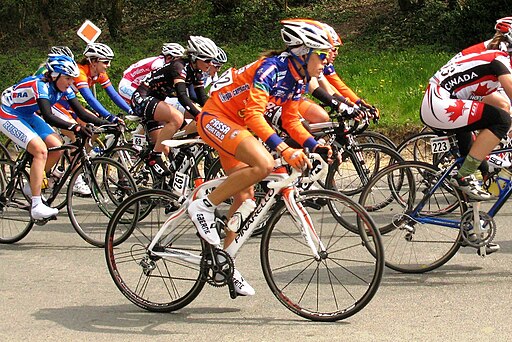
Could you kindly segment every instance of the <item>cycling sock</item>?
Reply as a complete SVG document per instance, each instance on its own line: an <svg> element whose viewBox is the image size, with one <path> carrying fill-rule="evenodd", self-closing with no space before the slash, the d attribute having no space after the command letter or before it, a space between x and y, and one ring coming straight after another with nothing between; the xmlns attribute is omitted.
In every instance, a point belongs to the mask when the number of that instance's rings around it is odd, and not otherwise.
<svg viewBox="0 0 512 342"><path fill-rule="evenodd" d="M457 173L458 177L465 177L476 172L476 171L482 162L482 160L479 160L475 158L468 154L465 159L461 167Z"/></svg>
<svg viewBox="0 0 512 342"><path fill-rule="evenodd" d="M33 208L39 204L42 203L41 196L32 196L32 208Z"/></svg>

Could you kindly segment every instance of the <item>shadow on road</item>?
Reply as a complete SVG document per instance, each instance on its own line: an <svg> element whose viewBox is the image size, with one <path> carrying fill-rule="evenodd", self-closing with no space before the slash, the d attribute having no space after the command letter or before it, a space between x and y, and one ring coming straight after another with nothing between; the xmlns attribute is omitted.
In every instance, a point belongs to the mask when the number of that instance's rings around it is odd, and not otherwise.
<svg viewBox="0 0 512 342"><path fill-rule="evenodd" d="M58 324L69 330L107 334L137 334L151 336L174 334L190 334L190 324L212 325L219 326L259 326L274 325L279 326L294 325L302 323L310 325L318 324L323 326L327 323L318 323L300 319L278 319L274 317L249 319L246 315L239 315L240 309L223 307L215 308L207 307L185 308L177 312L167 313L153 313L139 310L130 305L119 305L115 306L83 306L41 309L32 315L37 320L47 320ZM235 313L228 318L222 315ZM338 322L334 324L346 323L348 322Z"/></svg>

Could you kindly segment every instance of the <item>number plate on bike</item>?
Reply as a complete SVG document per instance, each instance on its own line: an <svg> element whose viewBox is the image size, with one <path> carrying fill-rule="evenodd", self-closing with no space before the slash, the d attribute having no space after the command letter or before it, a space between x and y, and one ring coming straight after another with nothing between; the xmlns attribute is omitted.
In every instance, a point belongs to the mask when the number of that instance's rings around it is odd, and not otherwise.
<svg viewBox="0 0 512 342"><path fill-rule="evenodd" d="M132 140L134 147L142 147L146 145L146 136L141 134L133 134L132 139Z"/></svg>
<svg viewBox="0 0 512 342"><path fill-rule="evenodd" d="M443 137L438 137L430 139L432 152L433 153L435 154L447 152L450 150L450 142L448 137L446 136L441 136Z"/></svg>

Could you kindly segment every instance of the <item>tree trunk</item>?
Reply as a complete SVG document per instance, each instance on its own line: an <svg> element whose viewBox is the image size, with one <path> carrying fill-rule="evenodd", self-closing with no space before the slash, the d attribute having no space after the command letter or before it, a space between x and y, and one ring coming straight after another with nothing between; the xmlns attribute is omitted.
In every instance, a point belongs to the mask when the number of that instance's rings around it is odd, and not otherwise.
<svg viewBox="0 0 512 342"><path fill-rule="evenodd" d="M123 13L122 11L124 3L124 0L111 0L110 15L106 17L109 29L109 31L111 36L114 40L119 38L121 29Z"/></svg>
<svg viewBox="0 0 512 342"><path fill-rule="evenodd" d="M48 40L51 32L52 34L53 29L50 24L50 19L49 0L40 0L39 2L38 0L39 10L39 17L41 30L42 40Z"/></svg>

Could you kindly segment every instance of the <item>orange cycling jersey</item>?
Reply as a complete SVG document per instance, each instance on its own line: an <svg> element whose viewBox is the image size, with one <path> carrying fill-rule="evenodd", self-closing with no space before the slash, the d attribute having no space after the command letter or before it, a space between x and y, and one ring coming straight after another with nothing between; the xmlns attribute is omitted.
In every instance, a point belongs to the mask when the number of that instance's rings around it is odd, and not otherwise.
<svg viewBox="0 0 512 342"><path fill-rule="evenodd" d="M335 88L335 92L339 95L341 95L348 99L354 103L360 99L341 79L336 72L334 68L333 64L329 64L324 67L323 75L331 85Z"/></svg>
<svg viewBox="0 0 512 342"><path fill-rule="evenodd" d="M86 87L90 88L96 83L100 84L102 88L106 88L112 84L108 76L105 72L101 73L97 76L93 77L91 75L90 69L90 65L84 65L78 64L79 70L80 68L80 73L78 77L74 78L74 84L77 90Z"/></svg>
<svg viewBox="0 0 512 342"><path fill-rule="evenodd" d="M231 68L225 72L212 87L210 99L206 102L202 114L209 113L226 117L237 124L248 127L252 131L270 147L274 150L282 141L266 120L265 116L279 116L283 127L292 138L305 147L312 149L318 144L302 124L298 112L299 101L305 88L303 81L289 60L289 55L284 53L278 56L264 58L237 70Z"/></svg>

